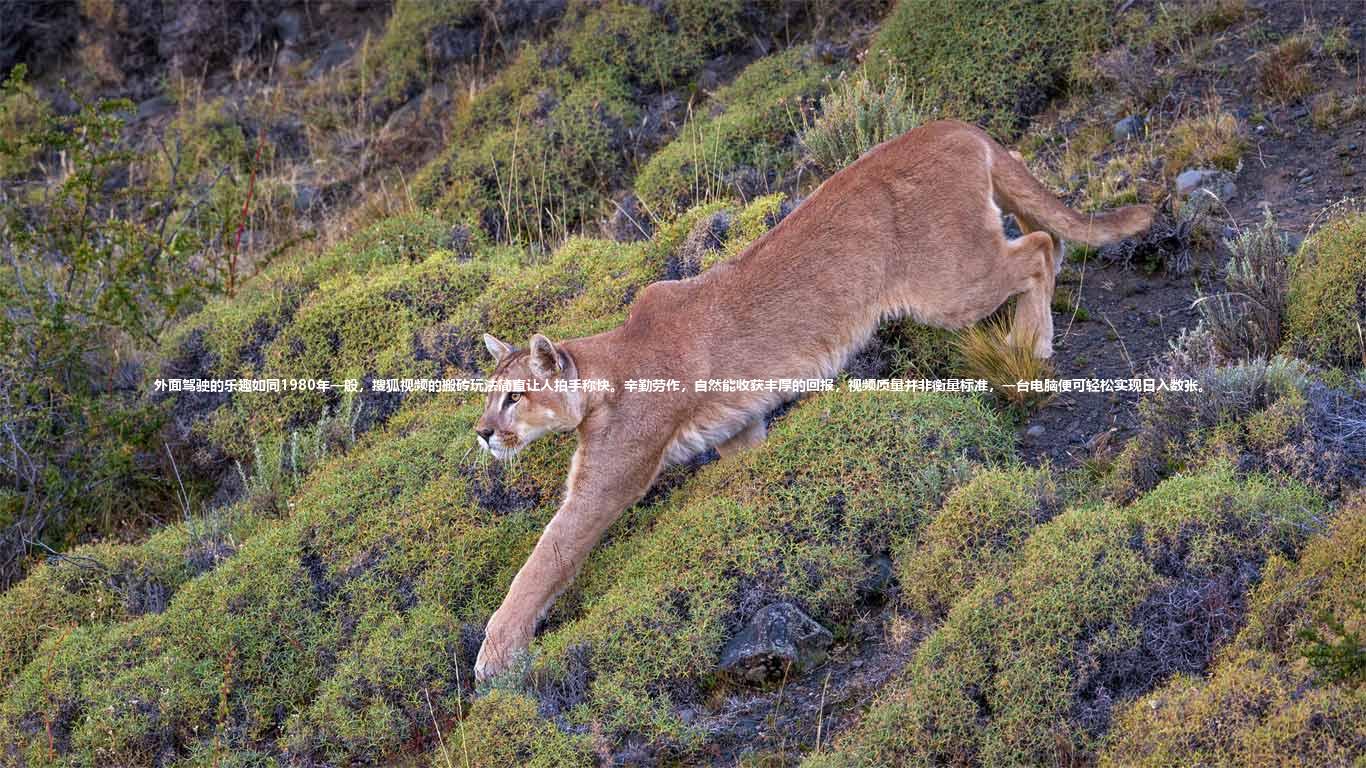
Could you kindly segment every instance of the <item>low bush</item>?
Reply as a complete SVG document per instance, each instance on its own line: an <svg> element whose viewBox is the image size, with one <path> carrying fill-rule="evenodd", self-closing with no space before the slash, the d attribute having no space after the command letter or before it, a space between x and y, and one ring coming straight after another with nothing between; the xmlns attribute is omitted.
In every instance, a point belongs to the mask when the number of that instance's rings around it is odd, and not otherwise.
<svg viewBox="0 0 1366 768"><path fill-rule="evenodd" d="M1242 361L1269 357L1280 347L1287 300L1289 263L1291 250L1283 234L1277 227L1274 217L1268 211L1261 225L1243 231L1226 243L1231 253L1225 272L1226 292L1201 297L1197 300L1202 320L1212 337L1218 352L1227 360Z"/></svg>
<svg viewBox="0 0 1366 768"><path fill-rule="evenodd" d="M906 0L897 4L875 35L868 54L869 72L877 81L895 71L905 75L906 82L943 96L947 113L983 123L997 136L1011 136L1023 127L1024 119L1042 110L1050 99L1067 88L1069 72L1077 61L1096 52L1107 40L1111 6L1098 0L1080 2L1016 0Z"/></svg>
<svg viewBox="0 0 1366 768"><path fill-rule="evenodd" d="M749 197L769 193L784 185L799 159L796 135L814 106L812 100L827 87L825 79L835 68L817 62L811 47L794 47L758 60L741 72L731 84L719 90L705 110L692 113L676 138L653 155L634 179L636 192L656 215L668 216L697 202L705 202L721 197Z"/></svg>
<svg viewBox="0 0 1366 768"><path fill-rule="evenodd" d="M1366 261L1361 257L1366 251L1366 214L1347 209L1330 214L1326 222L1305 241L1291 263L1289 293L1287 299L1286 346L1298 356L1324 365L1353 369L1366 366Z"/></svg>
<svg viewBox="0 0 1366 768"><path fill-rule="evenodd" d="M898 136L923 123L933 112L936 97L932 95L912 96L911 87L901 75L892 71L879 86L871 82L865 69L854 75L842 74L829 93L822 98L818 116L801 133L801 143L808 156L827 174L832 174L852 163L874 146Z"/></svg>
<svg viewBox="0 0 1366 768"><path fill-rule="evenodd" d="M1023 544L1012 568L981 580L954 604L943 623L919 648L912 663L856 729L837 739L833 751L807 760L806 765L1055 764L1087 760L1097 750L1116 705L1152 690L1173 674L1202 672L1215 652L1239 627L1247 592L1269 555L1294 552L1324 507L1307 489L1261 477L1240 478L1228 465L1218 465L1167 481L1128 507L1088 506L1072 509L1035 529Z"/></svg>
<svg viewBox="0 0 1366 768"><path fill-rule="evenodd" d="M1330 633L1332 623L1358 633L1366 622L1359 596L1365 587L1360 564L1366 555L1366 504L1359 498L1341 508L1331 529L1312 541L1298 560L1276 556L1266 567L1264 580L1252 595L1247 625L1222 653L1209 676L1180 675L1122 710L1100 759L1101 765L1154 766L1194 761L1211 765L1268 766L1347 765L1361 754L1360 724L1366 716L1366 704L1360 694L1360 681L1338 679L1306 663L1303 637L1307 630Z"/></svg>

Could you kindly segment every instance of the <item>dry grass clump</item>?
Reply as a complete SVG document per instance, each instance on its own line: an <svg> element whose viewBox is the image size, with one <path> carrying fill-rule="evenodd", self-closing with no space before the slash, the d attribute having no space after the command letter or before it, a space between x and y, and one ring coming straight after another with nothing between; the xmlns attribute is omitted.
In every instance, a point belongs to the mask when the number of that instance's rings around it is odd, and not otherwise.
<svg viewBox="0 0 1366 768"><path fill-rule="evenodd" d="M1018 383L1050 378L1054 372L1050 360L1037 358L1033 355L1034 337L1013 342L1008 339L1010 324L1004 319L989 319L963 330L958 336L956 342L957 350L963 362L964 375L985 380L999 394L1013 405L1028 410L1036 408L1051 398L1051 393L1031 392L1021 387Z"/></svg>
<svg viewBox="0 0 1366 768"><path fill-rule="evenodd" d="M1296 101L1308 94L1313 88L1311 53L1313 49L1313 41L1309 34L1301 33L1285 39L1272 48L1261 67L1260 76L1260 92L1267 97L1281 103Z"/></svg>
<svg viewBox="0 0 1366 768"><path fill-rule="evenodd" d="M1247 141L1237 118L1223 109L1218 100L1207 101L1203 113L1184 118L1173 125L1166 143L1166 160L1163 174L1170 178L1191 167L1212 167L1230 171L1235 170L1247 146Z"/></svg>

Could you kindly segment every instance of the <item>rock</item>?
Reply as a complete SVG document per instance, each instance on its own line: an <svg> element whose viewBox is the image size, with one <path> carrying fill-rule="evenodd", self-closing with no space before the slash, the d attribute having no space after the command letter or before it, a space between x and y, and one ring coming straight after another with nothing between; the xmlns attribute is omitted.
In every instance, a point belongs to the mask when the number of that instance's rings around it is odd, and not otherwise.
<svg viewBox="0 0 1366 768"><path fill-rule="evenodd" d="M283 45L288 46L298 41L302 34L302 17L294 10L285 10L274 19L274 26L276 35Z"/></svg>
<svg viewBox="0 0 1366 768"><path fill-rule="evenodd" d="M349 61L353 53L352 47L344 41L337 40L330 44L320 55L310 71L310 76L316 76L327 72Z"/></svg>
<svg viewBox="0 0 1366 768"><path fill-rule="evenodd" d="M157 96L143 101L138 104L135 119L139 121L147 120L173 110L175 106L173 101L169 98L165 96Z"/></svg>
<svg viewBox="0 0 1366 768"><path fill-rule="evenodd" d="M728 642L722 653L719 666L722 672L737 681L756 684L795 677L825 661L833 635L791 603L779 602L761 608L739 634Z"/></svg>
<svg viewBox="0 0 1366 768"><path fill-rule="evenodd" d="M441 82L432 85L422 96L423 103L428 104L430 108L436 108L449 104L451 99L451 94L449 86Z"/></svg>
<svg viewBox="0 0 1366 768"><path fill-rule="evenodd" d="M479 53L483 30L477 26L453 26L443 25L430 32L425 44L425 54L434 67L441 68L448 67L456 63L472 59Z"/></svg>
<svg viewBox="0 0 1366 768"><path fill-rule="evenodd" d="M1144 121L1142 116L1138 115L1132 115L1124 118L1114 124L1113 129L1114 140L1118 142L1140 137L1144 128Z"/></svg>
<svg viewBox="0 0 1366 768"><path fill-rule="evenodd" d="M1221 201L1226 203L1236 195L1237 189L1231 173L1213 169L1188 169L1177 176L1175 183L1175 193L1178 198L1186 198L1199 189L1207 190Z"/></svg>
<svg viewBox="0 0 1366 768"><path fill-rule="evenodd" d="M725 212L717 212L698 221L675 252L668 257L665 279L685 279L699 274L703 270L706 254L722 250L732 222L732 216Z"/></svg>
<svg viewBox="0 0 1366 768"><path fill-rule="evenodd" d="M449 246L460 260L470 260L473 256L472 232L469 227L461 223L452 228L450 235Z"/></svg>
<svg viewBox="0 0 1366 768"><path fill-rule="evenodd" d="M284 47L278 54L276 58L276 68L280 70L290 70L299 66L303 60L302 56L295 50L291 47Z"/></svg>
<svg viewBox="0 0 1366 768"><path fill-rule="evenodd" d="M653 234L653 222L645 211L636 195L629 193L616 202L613 213L604 224L604 234L615 242L635 242L647 239Z"/></svg>
<svg viewBox="0 0 1366 768"><path fill-rule="evenodd" d="M316 187L309 185L300 185L295 191L295 198L294 205L296 212L303 213L307 212L321 203L321 193Z"/></svg>
<svg viewBox="0 0 1366 768"><path fill-rule="evenodd" d="M1026 435L1033 438L1038 438L1043 436L1046 432L1046 428L1041 425L1037 424L1029 427L1026 431Z"/></svg>
<svg viewBox="0 0 1366 768"><path fill-rule="evenodd" d="M408 133L411 128L417 123L420 113L422 98L420 94L401 106L390 115L382 129L381 136L388 141Z"/></svg>
<svg viewBox="0 0 1366 768"><path fill-rule="evenodd" d="M880 555L871 559L866 565L866 575L858 585L857 590L860 597L864 602L880 602L889 594L895 580L893 564L890 558L884 555Z"/></svg>

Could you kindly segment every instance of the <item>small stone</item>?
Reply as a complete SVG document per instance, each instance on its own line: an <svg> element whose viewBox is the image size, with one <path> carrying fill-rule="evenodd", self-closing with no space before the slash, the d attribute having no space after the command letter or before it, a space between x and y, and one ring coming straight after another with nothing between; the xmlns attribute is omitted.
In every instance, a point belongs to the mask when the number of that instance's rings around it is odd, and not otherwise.
<svg viewBox="0 0 1366 768"><path fill-rule="evenodd" d="M473 257L472 234L468 226L460 224L453 227L450 234L449 246L459 259L468 260Z"/></svg>
<svg viewBox="0 0 1366 768"><path fill-rule="evenodd" d="M1138 115L1132 115L1124 118L1115 123L1113 127L1113 132L1114 140L1118 142L1129 140L1141 136L1144 128L1144 121L1142 116Z"/></svg>
<svg viewBox="0 0 1366 768"><path fill-rule="evenodd" d="M275 32L281 43L287 46L299 40L302 33L302 17L294 10L285 10L277 16L274 22Z"/></svg>
<svg viewBox="0 0 1366 768"><path fill-rule="evenodd" d="M152 118L173 110L175 106L171 99L165 96L157 96L140 102L137 107L136 120L140 121Z"/></svg>
<svg viewBox="0 0 1366 768"><path fill-rule="evenodd" d="M325 73L349 61L353 53L352 47L344 41L337 40L330 44L319 56L309 74L315 76Z"/></svg>
<svg viewBox="0 0 1366 768"><path fill-rule="evenodd" d="M762 607L738 634L728 642L721 655L720 670L736 681L757 684L792 678L824 662L833 639L832 634L791 603L781 602Z"/></svg>
<svg viewBox="0 0 1366 768"><path fill-rule="evenodd" d="M1042 425L1037 424L1029 427L1026 431L1026 435L1033 438L1043 437L1047 429Z"/></svg>
<svg viewBox="0 0 1366 768"><path fill-rule="evenodd" d="M1176 196L1180 198L1191 197L1195 191L1203 189L1214 195L1220 201L1226 203L1236 195L1237 189L1231 173L1214 169L1189 169L1178 175L1174 183Z"/></svg>
<svg viewBox="0 0 1366 768"><path fill-rule="evenodd" d="M872 558L866 565L866 572L862 581L858 584L857 591L860 597L866 602L879 602L887 596L895 579L893 564L890 558L884 555Z"/></svg>
<svg viewBox="0 0 1366 768"><path fill-rule="evenodd" d="M310 210L321 202L321 195L319 191L316 187L309 185L301 185L296 189L294 206L296 211L300 213L306 212Z"/></svg>
<svg viewBox="0 0 1366 768"><path fill-rule="evenodd" d="M280 70L290 70L299 66L303 60L302 56L295 50L291 47L286 47L281 49L276 58L276 68Z"/></svg>

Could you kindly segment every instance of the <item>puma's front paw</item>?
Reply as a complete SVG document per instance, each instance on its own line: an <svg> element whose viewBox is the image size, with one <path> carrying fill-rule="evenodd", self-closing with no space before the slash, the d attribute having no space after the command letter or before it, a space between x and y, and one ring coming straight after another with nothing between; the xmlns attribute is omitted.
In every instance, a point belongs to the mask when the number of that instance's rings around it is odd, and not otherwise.
<svg viewBox="0 0 1366 768"><path fill-rule="evenodd" d="M512 623L501 621L496 613L490 620L474 666L476 682L483 683L505 671L526 656L527 650L532 634Z"/></svg>

